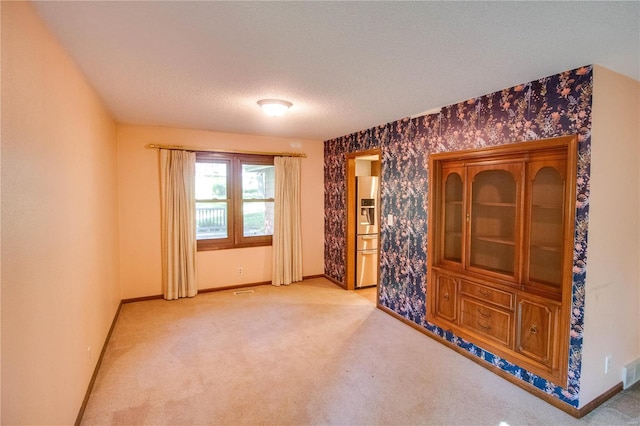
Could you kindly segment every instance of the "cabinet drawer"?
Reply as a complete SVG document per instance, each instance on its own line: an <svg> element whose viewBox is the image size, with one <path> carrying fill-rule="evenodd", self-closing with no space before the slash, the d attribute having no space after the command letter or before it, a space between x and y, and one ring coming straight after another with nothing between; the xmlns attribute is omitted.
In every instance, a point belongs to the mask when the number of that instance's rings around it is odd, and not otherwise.
<svg viewBox="0 0 640 426"><path fill-rule="evenodd" d="M511 347L511 314L483 304L474 302L475 301L463 297L461 300L461 311L460 318L461 324L478 333L497 341L504 346Z"/></svg>
<svg viewBox="0 0 640 426"><path fill-rule="evenodd" d="M461 293L472 296L481 300L492 303L510 310L513 310L513 295L509 293L485 286L469 282L470 281L461 280Z"/></svg>

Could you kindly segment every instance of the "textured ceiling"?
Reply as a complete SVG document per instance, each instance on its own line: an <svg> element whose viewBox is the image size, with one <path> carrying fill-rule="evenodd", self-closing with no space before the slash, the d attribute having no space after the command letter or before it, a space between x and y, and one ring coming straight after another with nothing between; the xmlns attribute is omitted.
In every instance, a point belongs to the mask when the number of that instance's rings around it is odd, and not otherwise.
<svg viewBox="0 0 640 426"><path fill-rule="evenodd" d="M35 2L36 9L100 95L118 122L279 136L329 139L587 64L598 64L640 80L640 2L205 2L130 2ZM255 102L264 98L282 98L295 104L284 117L274 118L263 115Z"/></svg>

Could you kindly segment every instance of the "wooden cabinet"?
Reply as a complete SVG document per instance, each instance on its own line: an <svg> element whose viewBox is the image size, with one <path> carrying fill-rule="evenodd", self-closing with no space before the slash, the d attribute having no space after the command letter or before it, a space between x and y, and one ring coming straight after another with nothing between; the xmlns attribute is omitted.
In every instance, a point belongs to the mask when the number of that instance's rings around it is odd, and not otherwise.
<svg viewBox="0 0 640 426"><path fill-rule="evenodd" d="M428 254L430 267L427 290L427 320L560 386L566 386L572 277L572 254L575 213L576 138L571 136L484 149L431 155L430 162L431 171Z"/></svg>

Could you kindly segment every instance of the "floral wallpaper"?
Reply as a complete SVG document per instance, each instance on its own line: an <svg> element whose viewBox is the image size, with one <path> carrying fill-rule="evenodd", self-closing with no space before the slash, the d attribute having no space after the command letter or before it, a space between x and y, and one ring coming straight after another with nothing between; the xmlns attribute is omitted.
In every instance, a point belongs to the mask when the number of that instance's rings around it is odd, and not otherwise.
<svg viewBox="0 0 640 426"><path fill-rule="evenodd" d="M380 303L393 311L503 370L576 407L579 403L588 219L591 131L592 66L586 66L441 108L440 113L397 121L325 142L325 275L344 283L345 265L345 154L379 147L382 152L380 255ZM426 322L426 295L429 289L426 261L428 194L428 161L430 153L463 150L567 135L578 134L578 164L575 242L573 264L573 292L569 360L569 379L566 388L559 387L450 333ZM388 214L395 216L396 222L391 228L387 223Z"/></svg>

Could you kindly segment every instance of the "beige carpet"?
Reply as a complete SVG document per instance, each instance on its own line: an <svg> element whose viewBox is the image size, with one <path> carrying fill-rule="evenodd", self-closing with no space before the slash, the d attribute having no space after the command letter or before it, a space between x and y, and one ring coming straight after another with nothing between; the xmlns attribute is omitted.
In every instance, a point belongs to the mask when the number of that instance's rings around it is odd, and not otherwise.
<svg viewBox="0 0 640 426"><path fill-rule="evenodd" d="M625 406L633 413L640 405L620 398L635 394L627 393L616 396L618 407L603 406L579 421L517 387L379 310L365 297L343 290L324 279L315 279L285 287L259 286L236 296L233 291L201 294L194 298L170 302L158 300L124 304L82 421L86 425L126 424L207 425L297 425L320 424L353 425L476 424L498 425L638 424L640 413L623 414Z"/></svg>

